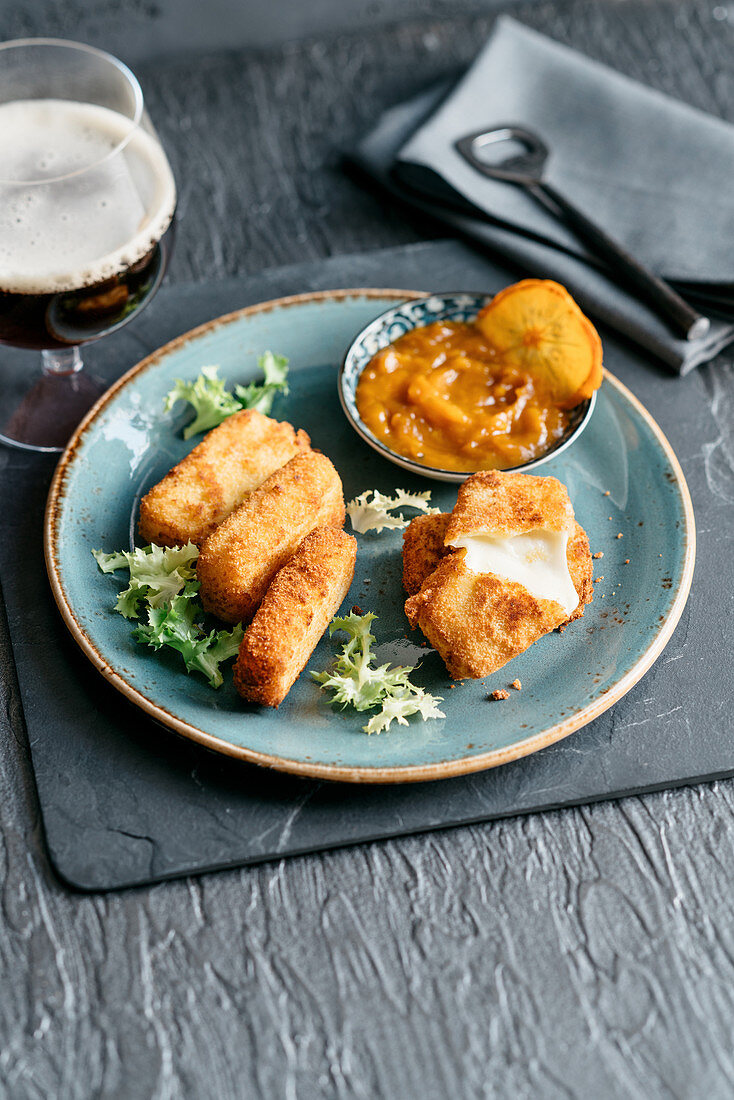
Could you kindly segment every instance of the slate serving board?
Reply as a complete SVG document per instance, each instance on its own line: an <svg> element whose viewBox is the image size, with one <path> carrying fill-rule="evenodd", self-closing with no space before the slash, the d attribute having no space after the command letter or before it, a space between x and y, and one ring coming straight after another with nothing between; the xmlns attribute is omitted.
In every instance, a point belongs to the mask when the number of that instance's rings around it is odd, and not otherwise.
<svg viewBox="0 0 734 1100"><path fill-rule="evenodd" d="M3 588L49 853L59 875L70 885L87 890L103 890L380 838L661 788L734 773L734 729L729 717L732 705L730 595L734 567L728 549L734 528L731 505L734 491L717 459L728 442L723 434L725 412L707 391L707 371L676 380L605 334L605 363L650 409L676 449L691 489L699 531L698 561L691 597L673 638L655 666L627 697L583 731L531 757L483 774L424 784L368 788L291 778L215 756L162 729L128 704L93 671L67 634L48 591L42 555L43 506L54 463L47 458L8 450L0 453L0 504L6 532L0 546ZM110 382L154 347L206 319L264 299L301 291L334 287L387 285L440 290L496 286L518 277L456 242L434 242L405 249L334 258L317 265L298 265L216 285L165 287L147 313L119 334L89 350L87 358L95 372ZM2 360L8 385L28 367L28 356L10 351Z"/></svg>

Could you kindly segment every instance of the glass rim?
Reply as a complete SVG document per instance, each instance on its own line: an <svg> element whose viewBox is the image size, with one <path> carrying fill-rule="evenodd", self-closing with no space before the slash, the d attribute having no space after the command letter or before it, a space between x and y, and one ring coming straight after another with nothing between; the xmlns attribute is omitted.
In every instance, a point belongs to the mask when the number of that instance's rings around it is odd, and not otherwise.
<svg viewBox="0 0 734 1100"><path fill-rule="evenodd" d="M45 46L74 50L93 55L111 64L128 83L133 93L135 107L130 129L123 139L103 156L91 164L59 176L27 180L5 179L0 176L0 183L9 186L40 186L56 183L85 174L118 155L129 143L140 126L144 110L144 99L142 89L136 76L128 66L112 54L99 48L71 40L47 37L35 37L8 40L0 43L0 64L4 52L11 49ZM67 102L77 102L72 99Z"/></svg>

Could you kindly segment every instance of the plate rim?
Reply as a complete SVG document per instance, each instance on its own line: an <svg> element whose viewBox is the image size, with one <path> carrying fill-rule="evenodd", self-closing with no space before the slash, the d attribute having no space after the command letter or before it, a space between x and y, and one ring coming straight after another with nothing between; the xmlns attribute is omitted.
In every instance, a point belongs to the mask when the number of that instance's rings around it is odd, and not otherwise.
<svg viewBox="0 0 734 1100"><path fill-rule="evenodd" d="M348 288L300 293L259 302L209 320L180 335L149 354L122 375L98 399L76 429L59 460L50 485L44 517L44 556L52 593L64 623L86 657L103 677L134 705L161 724L184 737L222 755L275 770L304 777L354 783L380 784L429 781L484 771L527 756L561 740L593 721L618 701L643 677L665 648L685 608L693 576L696 552L696 532L693 508L685 476L672 447L659 425L635 395L605 368L603 377L634 407L655 436L671 466L683 504L685 549L681 581L669 611L653 641L624 676L591 704L566 719L510 746L466 757L427 764L380 767L348 766L296 760L231 744L188 723L152 701L122 678L102 655L80 625L63 588L57 557L57 528L65 494L65 484L71 463L88 429L112 398L135 378L172 353L213 330L252 315L303 304L360 297L377 300L402 297L405 301L426 296L424 292L392 288Z"/></svg>

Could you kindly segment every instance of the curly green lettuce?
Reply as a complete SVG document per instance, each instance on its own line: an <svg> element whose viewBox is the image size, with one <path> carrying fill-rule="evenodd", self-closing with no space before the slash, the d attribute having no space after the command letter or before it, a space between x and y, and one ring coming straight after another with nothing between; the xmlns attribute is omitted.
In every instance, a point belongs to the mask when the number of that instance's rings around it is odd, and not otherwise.
<svg viewBox="0 0 734 1100"><path fill-rule="evenodd" d="M195 569L199 550L193 543L180 547L166 548L153 545L128 552L105 553L98 550L91 551L103 573L112 573L125 568L129 571L129 584L118 596L115 609L127 619L146 619L133 630L135 640L156 650L168 648L180 653L188 672L198 672L205 676L212 687L217 688L224 682L220 664L236 656L244 633L240 623L231 630L214 630L207 632L203 624L205 613L198 597L199 584Z"/></svg>
<svg viewBox="0 0 734 1100"><path fill-rule="evenodd" d="M261 383L251 383L246 386L236 385L235 392L243 408L255 409L265 415L270 413L275 396L280 393L285 397L289 391L287 379L289 361L287 357L275 355L271 351L267 351L258 358L258 366L263 372L265 380Z"/></svg>
<svg viewBox="0 0 734 1100"><path fill-rule="evenodd" d="M103 573L111 573L127 567L129 574L129 585L119 594L115 608L126 618L133 619L139 616L139 605L143 600L152 608L161 607L189 587L189 594L194 594L198 588L195 565L199 550L192 542L182 547L166 548L155 545L126 552L105 553L97 550L91 551Z"/></svg>
<svg viewBox="0 0 734 1100"><path fill-rule="evenodd" d="M245 386L237 385L234 392L227 390L225 380L218 378L218 366L205 366L193 383L177 379L164 400L164 411L169 412L178 401L190 403L195 414L194 418L186 427L183 434L185 439L214 428L231 415L244 409L255 409L265 415L269 414L275 397L278 393L285 395L289 392L287 380L288 372L288 358L267 351L257 359L259 369L263 372L264 378L262 382L253 382Z"/></svg>
<svg viewBox="0 0 734 1100"><path fill-rule="evenodd" d="M147 609L147 623L139 625L132 633L136 640L156 650L168 647L180 653L189 672L200 672L206 677L213 688L218 688L224 682L219 664L236 656L244 634L243 626L239 623L232 630L213 631L206 634L197 620L203 613L198 601L184 594L174 597L166 606Z"/></svg>
<svg viewBox="0 0 734 1100"><path fill-rule="evenodd" d="M446 717L438 706L443 698L433 696L411 683L409 676L415 667L381 665L375 668L371 646L377 641L369 628L376 617L372 612L360 615L353 612L347 616L334 618L329 628L330 636L337 630L344 630L349 638L343 645L333 668L311 674L324 691L332 692L330 702L342 707L351 706L359 712L381 707L380 711L370 719L363 729L368 734L379 733L389 728L393 721L406 726L410 715L419 714L424 719Z"/></svg>

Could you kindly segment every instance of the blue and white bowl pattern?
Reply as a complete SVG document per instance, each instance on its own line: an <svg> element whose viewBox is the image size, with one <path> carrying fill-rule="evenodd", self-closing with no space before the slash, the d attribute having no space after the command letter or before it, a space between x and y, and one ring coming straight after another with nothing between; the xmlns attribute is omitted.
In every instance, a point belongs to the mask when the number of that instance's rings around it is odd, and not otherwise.
<svg viewBox="0 0 734 1100"><path fill-rule="evenodd" d="M419 464L391 450L376 437L362 420L356 405L356 390L362 372L375 354L414 328L425 326L437 321L451 321L468 322L474 321L479 311L492 300L493 295L466 292L431 295L420 299L410 300L389 309L377 317L358 334L346 352L339 375L338 384L340 401L347 418L360 436L376 451L403 469L436 480L462 482L469 476L469 472L440 469ZM537 467L569 446L582 433L590 418L597 399L595 392L591 398L574 409L568 429L555 446L538 458L514 468L528 471Z"/></svg>

